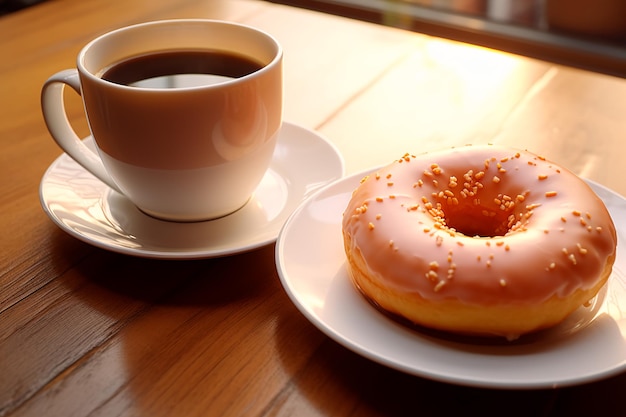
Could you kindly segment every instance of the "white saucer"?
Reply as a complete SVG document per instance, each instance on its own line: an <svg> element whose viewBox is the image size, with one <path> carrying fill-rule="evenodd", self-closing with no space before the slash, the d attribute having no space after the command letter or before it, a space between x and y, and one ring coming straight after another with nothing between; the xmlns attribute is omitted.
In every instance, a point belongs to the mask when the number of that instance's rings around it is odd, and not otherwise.
<svg viewBox="0 0 626 417"><path fill-rule="evenodd" d="M79 239L98 247L125 254L151 258L178 259L191 259L223 256L251 250L273 242L287 218L305 198L321 187L342 177L344 170L343 159L332 144L314 132L292 124L283 123L271 166L251 199L243 208L228 216L211 221L192 223L177 223L158 220L144 214L124 197L113 191L85 170L65 153L54 161L43 176L40 186L40 199L45 212L62 229ZM84 141L93 148L93 140L90 136Z"/></svg>
<svg viewBox="0 0 626 417"><path fill-rule="evenodd" d="M346 268L341 229L342 214L354 190L365 173L360 173L337 181L314 194L297 209L286 223L278 238L276 246L276 263L283 286L298 309L316 326L334 340L357 353L382 364L411 374L442 381L466 385L496 388L544 388L577 384L604 378L626 370L626 258L623 247L619 247L613 273L605 289L589 307L582 307L563 323L555 328L533 335L523 337L514 342L455 337L404 326L378 311L361 296L350 282ZM618 242L626 242L626 199L609 190L590 181L594 190L606 204L618 229Z"/></svg>

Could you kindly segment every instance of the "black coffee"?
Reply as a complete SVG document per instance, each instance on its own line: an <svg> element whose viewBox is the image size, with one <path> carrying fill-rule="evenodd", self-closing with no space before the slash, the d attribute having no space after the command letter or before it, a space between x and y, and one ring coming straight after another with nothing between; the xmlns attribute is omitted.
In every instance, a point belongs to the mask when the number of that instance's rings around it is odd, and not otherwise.
<svg viewBox="0 0 626 417"><path fill-rule="evenodd" d="M221 51L199 50L181 51L165 51L136 56L119 62L104 70L101 77L106 80L119 84L139 87L162 88L176 88L198 86L219 83L228 79L237 78L250 74L262 68L261 64L241 55Z"/></svg>

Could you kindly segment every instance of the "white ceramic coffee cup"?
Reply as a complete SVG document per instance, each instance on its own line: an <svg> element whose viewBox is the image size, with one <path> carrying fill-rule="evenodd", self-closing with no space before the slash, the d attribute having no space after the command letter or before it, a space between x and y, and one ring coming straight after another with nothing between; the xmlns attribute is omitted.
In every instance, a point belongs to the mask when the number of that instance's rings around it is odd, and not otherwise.
<svg viewBox="0 0 626 417"><path fill-rule="evenodd" d="M42 88L42 108L45 121L53 138L64 151L99 179L125 196L144 212L162 219L180 221L197 221L217 218L233 212L245 205L269 168L282 120L282 48L273 37L264 32L248 26L222 21L194 19L149 22L119 29L96 38L83 48L77 57L77 69L64 70L49 78ZM210 50L237 53L259 62L262 68L250 74L209 85L171 88L137 87L110 82L101 78L103 70L120 61L143 54L178 50ZM86 147L69 124L63 105L63 91L66 84L82 96L88 123L98 149L98 155Z"/></svg>

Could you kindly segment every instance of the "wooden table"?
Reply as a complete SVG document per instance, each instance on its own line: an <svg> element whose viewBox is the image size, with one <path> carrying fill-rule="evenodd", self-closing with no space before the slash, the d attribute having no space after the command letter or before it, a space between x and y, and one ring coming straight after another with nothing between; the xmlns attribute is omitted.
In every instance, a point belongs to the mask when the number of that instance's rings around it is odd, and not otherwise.
<svg viewBox="0 0 626 417"><path fill-rule="evenodd" d="M294 307L281 286L275 266L273 244L242 255L195 261L151 260L112 253L87 245L58 229L43 212L38 197L38 185L47 167L61 154L45 128L39 106L39 91L46 77L61 69L73 67L78 50L96 35L118 27L147 20L189 17L228 19L260 27L275 35L285 47L285 119L322 133L336 145L345 159L347 175L389 161L408 151L417 152L460 144L493 142L532 149L626 196L624 165L626 121L626 81L404 31L255 0L129 0L125 2L55 0L0 18L0 416L115 416L331 415L335 416L406 415L601 415L604 409L623 415L626 411L622 393L626 386L626 374L584 385L557 389L516 391L473 388L436 382L398 372L359 356L322 334ZM79 133L88 133L78 96L68 93L68 112Z"/></svg>

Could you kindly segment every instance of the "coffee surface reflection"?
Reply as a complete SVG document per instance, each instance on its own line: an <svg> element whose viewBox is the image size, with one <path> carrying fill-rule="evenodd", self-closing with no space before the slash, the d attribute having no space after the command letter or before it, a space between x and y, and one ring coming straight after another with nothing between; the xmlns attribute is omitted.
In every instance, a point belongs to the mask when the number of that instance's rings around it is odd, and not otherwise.
<svg viewBox="0 0 626 417"><path fill-rule="evenodd" d="M201 50L178 51L165 51L136 56L120 61L101 71L101 78L114 83L135 87L152 88L180 88L210 85L245 76L261 69L261 64L244 56L221 51Z"/></svg>

